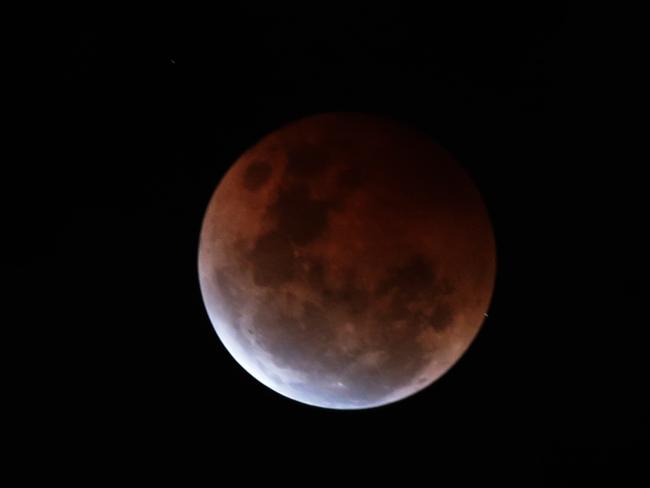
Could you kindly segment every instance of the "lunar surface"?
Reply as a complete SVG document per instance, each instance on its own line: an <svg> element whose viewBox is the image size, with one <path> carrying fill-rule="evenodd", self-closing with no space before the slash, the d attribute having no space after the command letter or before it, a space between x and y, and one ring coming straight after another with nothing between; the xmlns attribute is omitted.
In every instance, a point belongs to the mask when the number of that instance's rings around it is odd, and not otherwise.
<svg viewBox="0 0 650 488"><path fill-rule="evenodd" d="M240 365L260 382L284 396L307 404L334 409L358 409L384 405L412 395L438 379L462 356L480 329L492 295L496 265L494 237L486 208L474 183L451 155L430 139L396 122L361 114L333 113L306 118L273 132L241 156L221 180L208 206L201 230L198 261L201 290L207 312L221 341Z"/></svg>

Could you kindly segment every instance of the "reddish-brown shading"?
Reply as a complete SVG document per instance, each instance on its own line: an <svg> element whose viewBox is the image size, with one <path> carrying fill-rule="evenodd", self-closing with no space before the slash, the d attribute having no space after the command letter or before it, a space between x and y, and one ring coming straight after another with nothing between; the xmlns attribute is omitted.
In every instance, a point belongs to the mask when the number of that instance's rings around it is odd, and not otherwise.
<svg viewBox="0 0 650 488"><path fill-rule="evenodd" d="M307 118L276 131L241 156L220 183L206 212L199 251L200 280L204 301L219 336L238 362L260 381L284 395L306 403L333 408L362 408L388 403L412 394L438 378L461 356L479 330L491 296L495 271L495 245L488 216L476 186L448 153L427 138L395 122L359 114L334 113Z"/></svg>

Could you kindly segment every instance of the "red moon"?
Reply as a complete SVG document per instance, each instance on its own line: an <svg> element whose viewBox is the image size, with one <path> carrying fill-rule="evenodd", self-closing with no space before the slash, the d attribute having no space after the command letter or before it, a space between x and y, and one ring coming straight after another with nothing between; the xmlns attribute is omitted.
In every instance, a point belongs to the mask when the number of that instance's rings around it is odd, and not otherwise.
<svg viewBox="0 0 650 488"><path fill-rule="evenodd" d="M334 409L360 409L383 405L408 397L438 379L463 355L482 325L492 295L496 268L495 242L490 220L481 195L468 175L446 150L412 128L383 118L355 113L328 113L301 119L268 135L239 158L219 183L206 210L200 237L198 264L201 290L207 312L221 341L239 364L260 382L284 396L307 404Z"/></svg>

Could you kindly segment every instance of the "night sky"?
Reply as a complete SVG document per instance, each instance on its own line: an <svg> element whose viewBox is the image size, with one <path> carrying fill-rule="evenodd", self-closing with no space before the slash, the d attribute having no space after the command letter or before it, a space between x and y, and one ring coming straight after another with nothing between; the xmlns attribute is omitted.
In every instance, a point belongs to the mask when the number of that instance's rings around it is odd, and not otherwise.
<svg viewBox="0 0 650 488"><path fill-rule="evenodd" d="M423 478L434 484L439 467L448 457L463 467L456 476L521 480L521 486L561 486L562 482L626 477L647 455L649 405L643 394L647 348L637 337L647 318L641 312L647 282L639 256L645 221L641 207L645 184L629 141L637 136L623 128L622 108L628 106L624 60L610 42L611 32L575 11L545 7L498 10L491 6L480 12L463 9L351 9L347 11L231 8L193 17L169 12L163 19L104 24L99 16L64 24L35 41L44 63L29 81L28 123L38 126L17 171L27 184L20 201L21 258L17 286L30 298L19 303L31 343L18 369L26 373L27 423L42 452L63 456L48 469L115 475L133 467L145 478L174 470L203 472L217 482L228 472L244 478L302 480L296 468L336 480L346 468L369 477ZM221 346L203 307L197 275L197 247L202 216L219 179L240 154L267 133L297 118L327 111L361 111L391 117L417 127L451 151L472 176L483 195L495 229L498 263L494 298L481 333L461 361L432 387L402 402L369 411L340 412L308 407L275 394L248 375Z"/></svg>

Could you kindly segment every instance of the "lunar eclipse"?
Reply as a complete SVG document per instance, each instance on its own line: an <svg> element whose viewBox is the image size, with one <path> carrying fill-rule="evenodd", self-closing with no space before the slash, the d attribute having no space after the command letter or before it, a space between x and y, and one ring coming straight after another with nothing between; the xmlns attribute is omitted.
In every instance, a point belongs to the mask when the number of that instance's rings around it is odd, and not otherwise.
<svg viewBox="0 0 650 488"><path fill-rule="evenodd" d="M269 134L238 158L217 186L205 214L200 237L198 265L203 302L219 338L238 363L260 382L284 396L307 404L334 409L363 409L388 404L412 395L439 379L465 352L482 326L492 295L496 269L495 239L487 210L475 183L451 154L423 134L406 125L375 116L352 113L328 113L302 119Z"/></svg>

